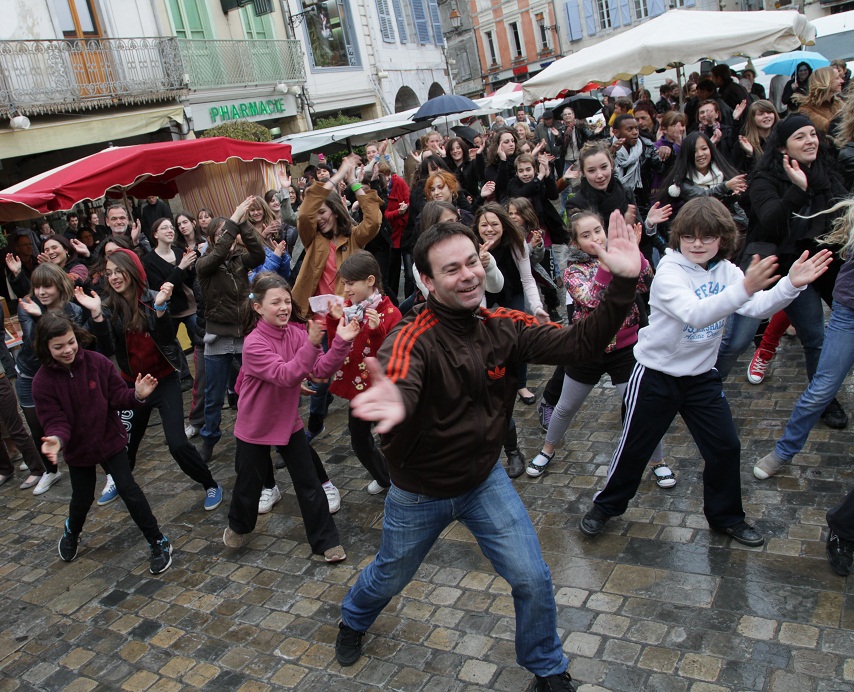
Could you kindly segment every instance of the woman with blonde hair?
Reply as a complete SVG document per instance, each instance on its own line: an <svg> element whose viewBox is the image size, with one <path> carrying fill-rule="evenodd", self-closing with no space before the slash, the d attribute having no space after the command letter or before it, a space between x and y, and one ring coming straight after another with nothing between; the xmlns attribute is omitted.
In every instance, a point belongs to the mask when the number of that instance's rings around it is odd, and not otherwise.
<svg viewBox="0 0 854 692"><path fill-rule="evenodd" d="M795 94L792 98L799 106L798 113L808 117L818 131L823 135L827 135L832 121L842 107L841 93L843 81L836 69L832 67L824 67L815 70L810 78L806 95Z"/></svg>

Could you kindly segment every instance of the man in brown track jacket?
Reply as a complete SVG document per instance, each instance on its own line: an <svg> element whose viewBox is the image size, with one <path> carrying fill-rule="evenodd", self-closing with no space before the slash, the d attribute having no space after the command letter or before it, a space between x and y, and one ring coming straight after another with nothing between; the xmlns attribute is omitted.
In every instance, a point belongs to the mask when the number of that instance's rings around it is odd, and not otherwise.
<svg viewBox="0 0 854 692"><path fill-rule="evenodd" d="M600 251L615 275L600 306L586 319L565 329L553 324L540 326L535 318L514 310L482 308L484 272L475 235L462 224L443 223L426 230L414 249L414 262L430 294L425 306L401 322L384 343L379 355L386 368L370 361L372 387L353 401L354 414L378 422L392 482L386 501L381 548L374 561L362 573L343 601L336 652L340 665L353 665L361 655L362 637L392 597L404 589L442 531L455 519L467 526L498 573L511 584L516 614L516 660L535 675L531 690L573 690L556 625L556 610L550 574L529 516L499 460L517 389L517 361L552 364L595 359L602 354L633 303L641 257L633 234L617 211L611 220L608 249Z"/></svg>

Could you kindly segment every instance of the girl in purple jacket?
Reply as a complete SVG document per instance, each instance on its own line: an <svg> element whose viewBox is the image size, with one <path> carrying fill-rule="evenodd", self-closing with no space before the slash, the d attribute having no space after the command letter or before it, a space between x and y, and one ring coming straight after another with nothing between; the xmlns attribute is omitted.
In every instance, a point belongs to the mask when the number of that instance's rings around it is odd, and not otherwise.
<svg viewBox="0 0 854 692"><path fill-rule="evenodd" d="M96 485L96 465L100 464L112 477L129 513L149 543L151 549L150 572L155 575L164 572L171 564L171 544L161 532L145 496L133 477L126 450L127 436L117 411L141 406L158 385L157 380L149 374L137 374L134 389L127 388L107 358L95 352L79 348L77 336L83 333L63 314L48 311L39 321L35 334L35 351L43 365L33 379L33 396L39 419L43 423L42 452L55 465L61 450L68 468L72 490L68 516L58 548L61 559L69 563L77 557L80 534L93 501Z"/></svg>
<svg viewBox="0 0 854 692"><path fill-rule="evenodd" d="M310 373L319 378L330 378L341 367L360 328L356 319L346 324L343 318L326 354L321 349L322 323L313 321L306 325L293 302L290 286L280 275L264 271L256 276L249 296L253 326L249 325L243 347L243 361L236 388L239 395L239 406L235 426L237 474L223 540L227 547L239 548L256 525L262 488L275 488L270 448L275 445L282 456L292 480L310 545L314 554L323 554L327 562L340 562L346 558L324 491L314 466L298 409L301 383ZM269 423L274 412L279 422L276 426Z"/></svg>

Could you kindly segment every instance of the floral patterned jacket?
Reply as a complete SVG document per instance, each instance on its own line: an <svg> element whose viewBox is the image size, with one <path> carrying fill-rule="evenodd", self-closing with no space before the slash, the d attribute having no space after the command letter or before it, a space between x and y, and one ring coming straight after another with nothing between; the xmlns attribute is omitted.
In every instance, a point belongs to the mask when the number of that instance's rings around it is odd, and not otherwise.
<svg viewBox="0 0 854 692"><path fill-rule="evenodd" d="M611 273L602 266L597 258L571 246L571 253L564 277L565 287L575 304L573 322L583 320L598 306L612 277ZM606 349L607 353L636 344L640 321L640 309L636 300L619 330ZM642 264L637 286L637 293L648 293L653 277L653 269L642 255Z"/></svg>
<svg viewBox="0 0 854 692"><path fill-rule="evenodd" d="M362 324L362 329L353 342L350 352L340 370L336 372L330 386L330 392L335 395L350 400L370 386L369 374L365 362L365 357L375 357L386 336L401 319L402 315L387 296L383 297L376 309L380 316L380 324L374 329L370 329L366 318ZM328 338L331 343L337 330L338 322L327 317ZM349 306L351 302L347 301L344 306Z"/></svg>

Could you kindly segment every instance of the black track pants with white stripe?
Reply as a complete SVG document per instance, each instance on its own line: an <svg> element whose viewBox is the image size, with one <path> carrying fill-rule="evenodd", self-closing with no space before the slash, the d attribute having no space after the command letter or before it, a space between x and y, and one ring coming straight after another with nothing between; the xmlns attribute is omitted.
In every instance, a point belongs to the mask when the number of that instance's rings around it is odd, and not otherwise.
<svg viewBox="0 0 854 692"><path fill-rule="evenodd" d="M594 498L595 504L609 516L622 515L636 493L655 445L664 435L677 414L682 416L705 462L703 475L704 495L704 512L710 524L721 527L735 526L744 521L740 482L740 444L728 403L724 395L719 374L714 370L695 376L674 377L638 364L634 368L626 393L624 425L620 441L611 462L605 486Z"/></svg>

